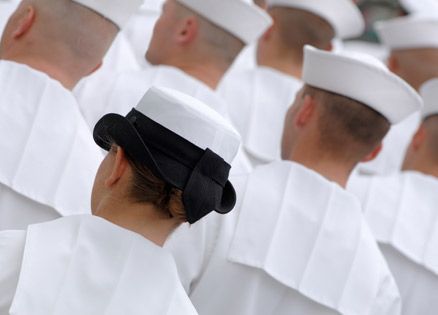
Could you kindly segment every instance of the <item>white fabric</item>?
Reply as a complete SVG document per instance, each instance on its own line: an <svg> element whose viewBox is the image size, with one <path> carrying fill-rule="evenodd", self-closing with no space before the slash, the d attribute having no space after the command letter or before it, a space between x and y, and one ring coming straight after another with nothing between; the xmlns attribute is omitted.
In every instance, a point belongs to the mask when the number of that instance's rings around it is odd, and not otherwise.
<svg viewBox="0 0 438 315"><path fill-rule="evenodd" d="M208 148L224 159L229 165L233 161L240 147L240 136L236 130L231 126L230 122L210 107L197 99L174 89L151 87L146 93L136 107L136 110L142 113L149 118L204 150Z"/></svg>
<svg viewBox="0 0 438 315"><path fill-rule="evenodd" d="M303 73L303 81L312 86L342 95L351 98L368 106L380 113L385 117L393 124L398 123L415 112L420 110L422 106L422 100L415 90L399 77L392 73L378 60L373 57L364 54L348 55L344 52L334 53L323 51L306 45L305 50Z"/></svg>
<svg viewBox="0 0 438 315"><path fill-rule="evenodd" d="M95 11L110 20L114 23L121 29L129 19L131 15L135 13L142 4L143 0L108 0L104 1L100 0L72 0L86 7Z"/></svg>
<svg viewBox="0 0 438 315"><path fill-rule="evenodd" d="M268 6L273 7L277 6L294 8L308 11L323 18L334 28L337 37L342 38L349 38L361 36L365 29L365 21L359 9L352 0L315 0L311 1L307 0L267 0Z"/></svg>
<svg viewBox="0 0 438 315"><path fill-rule="evenodd" d="M429 15L412 15L395 18L390 20L377 22L375 26L378 35L383 44L393 50L404 49L427 48L438 48L438 12L435 16Z"/></svg>
<svg viewBox="0 0 438 315"><path fill-rule="evenodd" d="M438 213L435 208L438 203L438 179L415 172L405 172L389 176L358 177L349 182L349 190L359 197L364 207L365 215L378 241L391 245L415 262L424 266L438 275Z"/></svg>
<svg viewBox="0 0 438 315"><path fill-rule="evenodd" d="M422 113L423 118L433 115L434 115L438 114L438 78L435 78L424 83L420 89L420 93L423 99L424 105Z"/></svg>
<svg viewBox="0 0 438 315"><path fill-rule="evenodd" d="M138 64L144 67L149 65L145 57L146 52L152 37L154 26L160 15L162 10L162 6L165 1L163 0L146 0L140 9L131 17L122 31L126 36L132 46L134 54L137 60Z"/></svg>
<svg viewBox="0 0 438 315"><path fill-rule="evenodd" d="M173 314L178 315L197 314L180 284L174 262L166 251L139 235L100 218L88 215L83 215L64 218L46 223L29 226L26 236L22 261L18 250L23 248L23 235L19 236L21 241L11 239L10 232L0 233L0 256L6 267L6 274L16 281L17 266L21 265L18 282L10 310L10 315L24 315L31 314L38 315L57 314L62 315L133 314ZM0 282L1 292L10 295L9 289L11 281Z"/></svg>
<svg viewBox="0 0 438 315"><path fill-rule="evenodd" d="M395 173L401 169L406 151L412 138L419 126L421 119L420 112L416 112L401 122L395 125L393 125L388 133L384 138L382 142L383 146L381 151L375 159L369 162L359 164L358 169L360 174L377 175L387 175Z"/></svg>
<svg viewBox="0 0 438 315"><path fill-rule="evenodd" d="M400 4L402 5L405 10L412 14L413 13L425 13L427 14L434 13L438 14L438 1L436 0L399 0Z"/></svg>
<svg viewBox="0 0 438 315"><path fill-rule="evenodd" d="M402 295L404 314L435 314L438 303L436 296L438 292L438 214L436 206L438 202L438 179L434 177L415 172L405 172L389 176L363 177L356 178L349 183L349 190L359 197L364 207L365 215L375 236L385 249L383 252L388 259L389 265L396 279Z"/></svg>
<svg viewBox="0 0 438 315"><path fill-rule="evenodd" d="M171 239L168 245L172 250L186 287L190 290L191 299L200 314L214 315L219 314L260 315L346 314L350 315L365 314L400 314L400 299L393 279L372 235L368 228L362 215L359 203L356 198L314 172L297 164L289 162L276 162L257 168L249 177L231 178L239 197L236 209L227 216L206 218L206 228L195 227L193 231L187 230ZM184 251L178 249L178 242L192 245ZM189 276L183 274L189 271Z"/></svg>
<svg viewBox="0 0 438 315"><path fill-rule="evenodd" d="M0 0L0 38L5 26L9 19L9 18L15 10L19 3L19 1L17 0Z"/></svg>
<svg viewBox="0 0 438 315"><path fill-rule="evenodd" d="M92 187L97 169L103 157L102 153L93 140L91 133L82 117L73 95L58 82L51 79L47 75L20 64L0 60L0 85L2 89L2 96L0 102L0 152L5 152L0 157L0 184L8 187L16 193L17 205L10 199L6 209L0 209L2 216L8 217L8 213L15 212L17 206L22 206L21 195L33 201L56 210L59 216L88 213ZM10 192L6 192L10 198Z"/></svg>
<svg viewBox="0 0 438 315"><path fill-rule="evenodd" d="M255 42L268 28L272 23L272 19L267 12L253 3L253 0L176 0L201 15L211 22L226 30L247 44Z"/></svg>
<svg viewBox="0 0 438 315"><path fill-rule="evenodd" d="M23 257L26 235L25 231L2 231L0 234L0 288L0 315L9 315L9 309L11 304L17 287L21 262Z"/></svg>
<svg viewBox="0 0 438 315"><path fill-rule="evenodd" d="M245 151L253 158L263 163L279 160L281 156L281 141L285 116L288 109L292 104L295 98L297 91L301 88L302 84L299 80L293 77L282 73L274 69L266 67L258 67L254 69L238 72L228 76L222 82L219 88L219 92L229 105L228 110L232 121L236 128L240 132Z"/></svg>
<svg viewBox="0 0 438 315"><path fill-rule="evenodd" d="M90 121L89 117L96 117L103 113L98 111L100 110L99 101L104 97L100 94L106 92L106 90L100 87L110 85L119 74L128 71L139 71L140 67L131 44L128 40L123 32L120 32L115 39L111 47L105 57L101 68L91 75L81 80L74 90L74 94L79 104L81 104L81 110L92 131L94 121Z"/></svg>

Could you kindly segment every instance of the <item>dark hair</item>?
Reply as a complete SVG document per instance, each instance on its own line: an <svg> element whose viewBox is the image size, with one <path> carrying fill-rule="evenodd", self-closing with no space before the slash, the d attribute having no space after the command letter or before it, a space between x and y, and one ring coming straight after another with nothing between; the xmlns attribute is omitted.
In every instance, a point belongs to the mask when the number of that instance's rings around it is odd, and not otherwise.
<svg viewBox="0 0 438 315"><path fill-rule="evenodd" d="M331 25L324 19L310 12L304 10L284 7L273 7L270 11L274 18L279 31L279 33L283 47L287 51L292 52L294 57L300 59L296 61L302 62L304 57L303 49L305 45L311 45L320 49L326 49L331 46L331 42L335 35L335 31Z"/></svg>
<svg viewBox="0 0 438 315"><path fill-rule="evenodd" d="M182 191L172 186L156 176L152 172L147 166L133 159L125 149L125 154L131 167L133 176L132 180L132 184L129 191L129 198L131 198L134 203L149 203L156 207L163 215L176 218L183 222L187 221L186 213L182 198ZM118 146L113 140L113 146Z"/></svg>
<svg viewBox="0 0 438 315"><path fill-rule="evenodd" d="M314 98L320 106L318 124L320 132L320 144L322 148L336 155L340 155L347 158L360 159L369 153L378 145L389 130L390 124L386 118L376 111L362 103L344 96L306 85L305 84L303 95L309 95Z"/></svg>

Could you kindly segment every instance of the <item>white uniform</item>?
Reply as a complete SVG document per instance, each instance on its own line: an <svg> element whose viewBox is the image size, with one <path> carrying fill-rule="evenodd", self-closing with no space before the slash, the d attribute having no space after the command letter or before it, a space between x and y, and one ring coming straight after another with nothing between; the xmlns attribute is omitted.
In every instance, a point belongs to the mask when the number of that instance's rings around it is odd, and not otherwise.
<svg viewBox="0 0 438 315"><path fill-rule="evenodd" d="M100 218L89 215L68 217L45 223L32 225L25 231L0 231L0 315L25 315L95 315L99 314L116 315L193 315L197 314L179 282L175 264L170 254L143 237Z"/></svg>
<svg viewBox="0 0 438 315"><path fill-rule="evenodd" d="M352 315L400 314L401 301L394 280L362 215L359 202L355 197L318 174L298 164L289 162L276 162L257 168L250 176L231 179L240 198L235 210L225 217L212 216L205 219L203 228L195 227L194 233L177 232L167 245L172 250L185 286L189 289L191 299L200 314L259 315L347 314ZM193 246L183 248L184 242Z"/></svg>
<svg viewBox="0 0 438 315"><path fill-rule="evenodd" d="M46 75L27 66L7 61L0 61L0 84L2 91L0 102L0 170L0 230L11 229L25 229L29 224L41 222L62 216L89 212L92 186L97 169L104 155L93 141L91 132L82 117L73 95L59 83Z"/></svg>
<svg viewBox="0 0 438 315"><path fill-rule="evenodd" d="M5 26L9 19L10 15L14 12L20 2L17 0L0 0L0 37L3 32Z"/></svg>
<svg viewBox="0 0 438 315"><path fill-rule="evenodd" d="M126 36L134 50L137 61L141 66L150 66L146 59L145 55L152 37L154 26L161 14L163 5L166 0L145 0L144 4L140 8L130 19L122 31Z"/></svg>
<svg viewBox="0 0 438 315"><path fill-rule="evenodd" d="M436 314L438 307L438 239L438 215L437 211L438 199L438 179L430 176L415 172L405 172L391 176L357 178L349 184L349 189L360 197L365 210L365 215L378 241L399 286L403 302L403 314L410 315L422 314L423 315Z"/></svg>
<svg viewBox="0 0 438 315"><path fill-rule="evenodd" d="M120 32L115 39L111 47L105 57L101 68L91 75L81 80L75 89L74 94L80 106L81 111L91 130L94 128L95 121L95 117L100 118L102 107L100 103L107 90L103 87L111 85L115 77L121 73L128 71L140 71L140 66L137 60L132 47L125 34Z"/></svg>
<svg viewBox="0 0 438 315"><path fill-rule="evenodd" d="M281 156L281 141L285 117L288 109L293 103L297 92L302 87L303 83L295 78L268 67L258 67L254 69L234 73L234 75L230 75L224 80L219 88L219 92L229 105L228 110L231 120L241 135L244 148L254 165L264 164L275 160L279 160Z"/></svg>

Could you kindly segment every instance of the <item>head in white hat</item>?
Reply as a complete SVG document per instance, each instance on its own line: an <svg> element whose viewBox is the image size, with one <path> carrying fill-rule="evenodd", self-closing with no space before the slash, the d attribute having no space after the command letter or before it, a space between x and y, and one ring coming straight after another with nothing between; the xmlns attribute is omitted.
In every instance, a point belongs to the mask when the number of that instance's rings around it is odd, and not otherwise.
<svg viewBox="0 0 438 315"><path fill-rule="evenodd" d="M271 7L284 7L303 10L311 13L320 17L330 24L334 30L336 37L341 38L341 39L355 37L361 35L365 28L365 24L363 16L358 8L352 0L315 0L311 1L305 0L267 0L268 6Z"/></svg>
<svg viewBox="0 0 438 315"><path fill-rule="evenodd" d="M72 89L80 79L90 74L100 66L103 58L117 34L119 28L126 19L140 4L140 0L114 0L108 1L86 0L75 1L69 0L23 0L11 17L4 31L0 44L0 59L5 59L22 63L44 72L53 78L61 82L67 89Z"/></svg>
<svg viewBox="0 0 438 315"><path fill-rule="evenodd" d="M268 13L272 16L274 23L258 41L257 60L258 64L274 68L297 78L301 77L303 58L303 49L306 44L325 50L332 50L333 40L337 37L342 38L360 35L364 29L364 20L359 10L351 0L267 0Z"/></svg>
<svg viewBox="0 0 438 315"><path fill-rule="evenodd" d="M164 5L162 14L155 26L152 39L145 58L153 65L159 65L164 64L178 67L191 68L202 67L210 72L220 74L206 81L213 81L214 87L242 49L244 45L255 41L270 25L272 21L267 13L250 0L167 0Z"/></svg>
<svg viewBox="0 0 438 315"><path fill-rule="evenodd" d="M388 67L418 90L422 84L430 79L438 76L438 11L436 15L424 14L416 14L380 22L376 23L376 29L380 39L384 45L392 51L388 60Z"/></svg>
<svg viewBox="0 0 438 315"><path fill-rule="evenodd" d="M309 164L317 163L328 173L332 172L332 176L340 176L336 181L345 184L350 172L359 162L373 159L381 149L381 142L392 124L399 122L422 107L422 102L420 97L407 83L392 73L379 61L370 56L360 54L354 56L337 53L331 53L306 46L303 74L304 87L297 95L295 102L289 111L286 120L283 138L282 154L284 159L290 159Z"/></svg>
<svg viewBox="0 0 438 315"><path fill-rule="evenodd" d="M433 79L428 81L421 87L420 92L423 99L424 105L422 112L422 122L414 135L406 152L405 159L403 165L403 170L408 171L416 171L437 177L438 177L438 102L438 78Z"/></svg>
<svg viewBox="0 0 438 315"><path fill-rule="evenodd" d="M161 88L151 88L136 107L125 117L115 114L107 114L95 125L94 138L97 144L109 152L96 177L92 203L93 213L99 213L102 207L108 207L108 201L120 200L125 204L113 207L115 212L126 212L134 203L139 207L150 208L162 215L161 223L173 228L183 222L194 223L212 211L224 214L232 210L236 201L236 196L232 185L228 180L231 164L239 148L240 142L239 135L229 123L207 105L189 96L173 90Z"/></svg>

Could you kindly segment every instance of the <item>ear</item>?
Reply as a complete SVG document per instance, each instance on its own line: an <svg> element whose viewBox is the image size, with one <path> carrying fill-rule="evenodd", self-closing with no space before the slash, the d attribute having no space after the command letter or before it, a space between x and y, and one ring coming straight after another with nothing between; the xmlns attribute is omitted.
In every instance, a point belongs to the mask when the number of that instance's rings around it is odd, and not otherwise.
<svg viewBox="0 0 438 315"><path fill-rule="evenodd" d="M361 160L361 162L366 163L364 162L369 162L375 159L381 151L383 149L383 145L381 142L376 148Z"/></svg>
<svg viewBox="0 0 438 315"><path fill-rule="evenodd" d="M128 161L125 154L123 149L120 147L116 147L115 151L116 150L114 159L111 172L109 177L105 180L105 186L107 187L111 187L117 183L123 176L125 173L127 169L128 163Z"/></svg>
<svg viewBox="0 0 438 315"><path fill-rule="evenodd" d="M411 146L414 151L418 151L422 145L425 141L426 137L426 130L424 126L422 125L421 125L416 132L413 137L411 142Z"/></svg>
<svg viewBox="0 0 438 315"><path fill-rule="evenodd" d="M392 54L388 57L387 64L387 65L390 71L394 73L398 73L399 71L399 62L396 56Z"/></svg>
<svg viewBox="0 0 438 315"><path fill-rule="evenodd" d="M190 16L190 17L183 19L182 23L179 29L178 30L176 41L181 45L187 45L191 43L196 39L199 32L199 23L198 19L194 16Z"/></svg>
<svg viewBox="0 0 438 315"><path fill-rule="evenodd" d="M303 101L295 117L295 125L300 128L305 127L311 120L314 115L316 105L315 102L314 98L309 95L303 95Z"/></svg>
<svg viewBox="0 0 438 315"><path fill-rule="evenodd" d="M17 13L18 14L16 18L15 27L15 28L12 33L12 35L14 39L18 39L25 35L31 28L35 20L35 9L32 5L28 5Z"/></svg>

